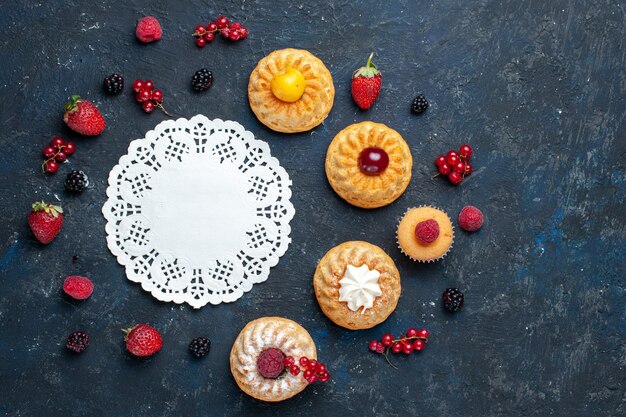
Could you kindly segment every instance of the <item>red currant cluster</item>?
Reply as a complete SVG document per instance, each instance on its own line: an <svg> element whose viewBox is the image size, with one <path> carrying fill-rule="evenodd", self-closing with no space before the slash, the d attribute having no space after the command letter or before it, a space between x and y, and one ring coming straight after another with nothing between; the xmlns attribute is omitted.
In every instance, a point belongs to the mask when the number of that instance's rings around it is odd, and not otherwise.
<svg viewBox="0 0 626 417"><path fill-rule="evenodd" d="M429 336L428 330L424 329L409 328L406 333L406 335L401 336L397 339L394 339L394 336L390 334L383 334L381 341L373 340L369 342L369 349L373 352L384 355L388 363L393 367L397 369L397 367L390 362L388 356L389 351L395 354L402 353L406 355L409 355L416 351L422 351L427 343Z"/></svg>
<svg viewBox="0 0 626 417"><path fill-rule="evenodd" d="M291 355L284 358L284 365L294 377L300 374L301 368L304 369L303 376L308 383L313 383L317 381L323 382L327 382L330 380L330 376L325 365L314 359L310 359L306 357L299 358L298 365L296 364L295 360Z"/></svg>
<svg viewBox="0 0 626 417"><path fill-rule="evenodd" d="M163 95L162 91L154 88L154 83L150 80L143 81L143 80L138 79L134 81L132 89L136 93L135 98L138 103L142 103L142 107L145 113L152 113L156 107L160 108L167 116L173 116L167 112L163 106Z"/></svg>
<svg viewBox="0 0 626 417"><path fill-rule="evenodd" d="M452 184L457 185L464 181L465 176L471 174L473 169L469 161L473 151L469 145L465 144L460 147L458 152L454 150L450 150L445 156L441 155L436 158L435 163L440 175L446 175Z"/></svg>
<svg viewBox="0 0 626 417"><path fill-rule="evenodd" d="M66 161L68 156L74 153L77 148L73 142L66 142L60 137L56 137L51 140L50 146L45 147L43 150L44 157L46 158L42 165L42 169L44 172L53 173L57 172L59 166L58 164Z"/></svg>
<svg viewBox="0 0 626 417"><path fill-rule="evenodd" d="M211 42L215 39L217 31L225 39L229 39L232 41L236 41L244 39L248 36L248 29L239 23L230 23L229 19L224 16L220 16L216 21L212 21L205 26L201 25L196 26L193 35L196 39L196 45L199 47L204 47L207 42Z"/></svg>

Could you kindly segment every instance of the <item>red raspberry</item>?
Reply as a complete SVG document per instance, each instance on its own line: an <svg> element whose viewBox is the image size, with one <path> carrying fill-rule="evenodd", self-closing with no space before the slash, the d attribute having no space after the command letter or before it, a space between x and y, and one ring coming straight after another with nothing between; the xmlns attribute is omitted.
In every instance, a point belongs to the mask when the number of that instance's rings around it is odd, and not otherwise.
<svg viewBox="0 0 626 417"><path fill-rule="evenodd" d="M162 36L162 29L159 22L155 17L151 16L147 16L140 19L136 27L136 35L139 40L144 43L149 43L155 41L160 40Z"/></svg>
<svg viewBox="0 0 626 417"><path fill-rule="evenodd" d="M93 291L94 285L88 278L80 276L68 276L65 280L63 285L63 289L66 294L75 299L79 300L83 300L89 298Z"/></svg>
<svg viewBox="0 0 626 417"><path fill-rule="evenodd" d="M432 219L428 219L417 224L415 228L415 236L421 243L425 244L429 244L433 242L438 238L440 231L439 226L436 220Z"/></svg>
<svg viewBox="0 0 626 417"><path fill-rule="evenodd" d="M269 348L260 354L257 360L257 369L264 378L275 379L281 375L285 367L284 361L286 357L281 350L274 348Z"/></svg>
<svg viewBox="0 0 626 417"><path fill-rule="evenodd" d="M467 231L473 232L481 228L483 223L483 215L481 211L477 208L473 206L468 205L463 208L460 213L458 218L459 226L463 229Z"/></svg>

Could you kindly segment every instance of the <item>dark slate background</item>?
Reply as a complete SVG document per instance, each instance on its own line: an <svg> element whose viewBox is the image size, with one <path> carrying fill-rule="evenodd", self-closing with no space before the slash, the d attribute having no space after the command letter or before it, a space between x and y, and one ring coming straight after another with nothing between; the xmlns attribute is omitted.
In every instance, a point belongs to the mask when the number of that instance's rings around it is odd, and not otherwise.
<svg viewBox="0 0 626 417"><path fill-rule="evenodd" d="M617 416L626 413L625 189L625 7L621 0L342 1L316 2L296 1L29 1L0 4L0 191L0 385L0 412L8 416L299 416L303 415L350 416ZM128 88L135 78L151 79L164 91L167 108L187 117L199 114L238 121L269 145L293 179L293 243L269 278L235 303L195 309L160 302L129 281L105 245L103 206L107 174L132 141L166 118L159 111L147 116L133 101ZM328 385L317 384L290 401L272 405L253 400L238 390L229 372L228 354L234 338L247 321L266 315L282 315L300 322L312 335L334 378ZM334 325L320 312L311 287L315 263L334 244L362 238L386 249L396 261L403 277L403 293L396 311L385 323L369 331L350 332ZM334 195L323 174L325 151L334 134L348 124L365 120L381 121L400 131L410 145L414 160L413 178L404 196L390 206L368 212L350 206ZM249 110L246 94L247 78L257 61L272 50L287 47L306 48L322 59L333 74L337 93L334 108L324 124L310 132L288 136L265 129ZM466 203L483 209L487 223L478 234L457 233L454 248L444 261L431 265L412 264L395 246L395 225L407 207L422 204L439 206L454 218ZM398 371L367 350L367 341L389 331L398 333L410 326L426 326L433 334L425 352L397 359ZM63 126L62 107L73 92L98 103L109 125L98 138L80 138ZM349 91L350 72L364 63L371 50L384 74L383 91L373 109L363 113L353 105ZM59 237L47 248L36 243L25 222L31 202L40 198L63 205L67 221ZM474 146L476 172L459 188L431 176L436 155L466 142ZM199 51L190 35L194 26L224 13L247 25L251 34L247 40L232 44L219 40ZM150 322L164 333L164 350L145 361L125 354L120 329L137 322ZM40 174L41 150L55 134L75 141L79 149L55 176ZM65 299L60 288L67 274L85 274L96 283L95 295L81 304ZM162 41L141 45L134 38L134 23L143 15L156 15L165 29ZM61 182L72 167L85 170L94 185L80 196L66 195ZM459 315L446 315L438 297L447 286L458 286L466 293L466 307ZM91 346L81 356L68 355L63 346L66 334L82 328L91 335ZM203 95L191 92L190 77L201 66L214 70L215 86ZM124 74L128 87L120 97L104 97L101 79L114 71ZM206 359L197 361L186 352L188 342L198 334L212 338L214 348ZM410 101L419 92L425 92L433 105L422 117L409 114Z"/></svg>

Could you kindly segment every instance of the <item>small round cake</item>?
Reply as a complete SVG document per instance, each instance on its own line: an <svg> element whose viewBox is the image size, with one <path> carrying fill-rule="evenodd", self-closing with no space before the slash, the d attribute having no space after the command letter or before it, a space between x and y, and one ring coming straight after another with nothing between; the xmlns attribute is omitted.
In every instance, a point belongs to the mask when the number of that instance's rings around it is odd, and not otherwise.
<svg viewBox="0 0 626 417"><path fill-rule="evenodd" d="M340 244L328 251L320 261L316 269L313 281L316 296L321 309L328 318L338 325L351 330L365 329L370 328L386 320L389 315L395 310L401 293L400 275L393 261L381 248L364 241L351 241Z"/></svg>
<svg viewBox="0 0 626 417"><path fill-rule="evenodd" d="M446 213L438 209L427 206L409 208L399 223L397 231L397 240L399 247L403 253L413 260L421 262L432 262L441 259L445 256L452 246L454 238L454 232L452 222Z"/></svg>
<svg viewBox="0 0 626 417"><path fill-rule="evenodd" d="M279 317L263 317L248 323L239 334L233 345L230 355L230 364L231 372L240 389L250 396L263 401L276 402L288 399L305 389L308 383L301 375L293 375L287 371L284 362L285 357L317 359L317 354L314 342L309 334L304 328L294 321Z"/></svg>
<svg viewBox="0 0 626 417"><path fill-rule="evenodd" d="M383 124L367 121L348 126L335 136L328 148L325 165L326 175L331 186L338 195L351 204L363 208L376 208L388 205L401 196L406 189L410 181L412 173L412 158L409 147L399 133Z"/></svg>
<svg viewBox="0 0 626 417"><path fill-rule="evenodd" d="M304 132L318 126L328 115L333 105L335 92L332 76L322 61L306 50L293 49L289 48L275 51L261 59L250 75L248 87L248 98L252 110L260 121L269 128L279 132L288 133Z"/></svg>

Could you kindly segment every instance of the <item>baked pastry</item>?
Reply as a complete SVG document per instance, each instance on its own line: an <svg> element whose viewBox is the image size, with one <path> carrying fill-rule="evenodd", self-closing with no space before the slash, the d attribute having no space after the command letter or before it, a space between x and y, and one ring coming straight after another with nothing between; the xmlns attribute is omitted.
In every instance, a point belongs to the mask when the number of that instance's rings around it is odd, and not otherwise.
<svg viewBox="0 0 626 417"><path fill-rule="evenodd" d="M386 320L389 315L395 310L401 291L400 275L393 261L381 248L364 241L348 241L337 246L328 251L317 265L313 281L316 296L321 309L328 318L338 325L353 330L370 328Z"/></svg>
<svg viewBox="0 0 626 417"><path fill-rule="evenodd" d="M399 133L383 124L367 121L348 126L335 136L328 148L325 165L328 181L337 194L351 204L364 208L377 208L390 204L402 195L410 181L412 173L412 158L409 147Z"/></svg>
<svg viewBox="0 0 626 417"><path fill-rule="evenodd" d="M239 334L233 345L230 355L230 364L231 372L240 389L250 396L263 401L274 402L285 400L304 390L308 384L301 374L295 376L286 371L283 361L286 357L317 359L317 354L314 342L309 334L304 328L294 321L279 317L263 317L248 323Z"/></svg>
<svg viewBox="0 0 626 417"><path fill-rule="evenodd" d="M281 49L273 52L261 59L250 75L248 87L248 96L251 109L263 124L277 132L290 133L307 131L319 125L328 115L333 105L335 92L332 76L322 61L306 50L290 49Z"/></svg>
<svg viewBox="0 0 626 417"><path fill-rule="evenodd" d="M397 233L397 240L400 250L413 260L423 262L432 262L442 258L446 255L452 246L454 238L454 232L452 222L446 213L438 209L427 206L422 206L408 209L398 226Z"/></svg>

